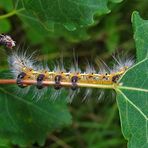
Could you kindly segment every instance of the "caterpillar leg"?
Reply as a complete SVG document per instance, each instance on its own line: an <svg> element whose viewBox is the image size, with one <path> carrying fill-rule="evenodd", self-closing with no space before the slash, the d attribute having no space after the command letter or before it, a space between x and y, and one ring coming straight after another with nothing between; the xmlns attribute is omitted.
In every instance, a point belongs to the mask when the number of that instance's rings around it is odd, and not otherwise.
<svg viewBox="0 0 148 148"><path fill-rule="evenodd" d="M119 79L121 75L116 75L112 77L112 82L117 83L117 82Z"/></svg>
<svg viewBox="0 0 148 148"><path fill-rule="evenodd" d="M78 89L77 88L78 77L77 76L73 76L71 79L72 85L71 89L74 90Z"/></svg>
<svg viewBox="0 0 148 148"><path fill-rule="evenodd" d="M61 88L61 84L60 83L62 76L60 75L56 75L55 78L55 84L54 88L57 90Z"/></svg>
<svg viewBox="0 0 148 148"><path fill-rule="evenodd" d="M44 74L40 74L37 78L37 82L36 86L38 89L42 89L43 87L43 86L42 82L45 76Z"/></svg>
<svg viewBox="0 0 148 148"><path fill-rule="evenodd" d="M22 79L26 76L26 73L25 72L21 72L17 77L16 82L18 86L22 88L26 87L27 86L22 83Z"/></svg>

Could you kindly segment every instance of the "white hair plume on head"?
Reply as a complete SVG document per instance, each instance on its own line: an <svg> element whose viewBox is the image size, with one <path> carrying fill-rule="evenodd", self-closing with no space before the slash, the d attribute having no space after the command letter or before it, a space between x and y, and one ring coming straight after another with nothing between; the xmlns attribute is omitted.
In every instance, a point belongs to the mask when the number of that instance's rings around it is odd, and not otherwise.
<svg viewBox="0 0 148 148"><path fill-rule="evenodd" d="M9 55L8 60L8 61L11 71L12 72L14 77L16 78L18 75L19 74L21 73L23 68L25 67L33 69L35 68L35 64L36 62L33 58L34 53L33 52L30 56L27 52L28 51L21 52L23 51L15 50L17 51L13 51L12 54Z"/></svg>
<svg viewBox="0 0 148 148"><path fill-rule="evenodd" d="M134 65L135 61L134 62L134 57L126 56L122 56L120 59L118 55L118 57L113 56L114 59L116 63L115 63L113 67L112 72L117 72L122 69L122 68L127 67L128 69Z"/></svg>

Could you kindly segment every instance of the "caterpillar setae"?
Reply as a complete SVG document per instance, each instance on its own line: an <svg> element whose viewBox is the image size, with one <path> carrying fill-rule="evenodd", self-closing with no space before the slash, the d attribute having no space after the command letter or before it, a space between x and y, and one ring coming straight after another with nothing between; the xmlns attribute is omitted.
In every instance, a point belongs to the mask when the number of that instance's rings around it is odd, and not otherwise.
<svg viewBox="0 0 148 148"><path fill-rule="evenodd" d="M103 89L103 85L108 86L110 86L118 83L119 78L132 66L134 62L133 58L123 58L119 59L114 57L116 64L114 64L113 68L108 70L102 69L102 68L97 71L94 67L89 64L87 65L86 69L87 70L82 72L78 66L78 64L75 59L74 65L67 70L64 68L63 64L61 65L56 66L52 72L50 69L51 68L47 66L44 70L43 66L36 64L36 60L34 60L33 55L28 56L26 52L22 53L21 51L13 51L11 55L9 56L8 61L12 72L17 84L20 88L30 88L31 83L22 83L25 81L31 81L35 82L37 92L42 92L40 91L49 89L47 88L48 84L51 84L58 93L63 87L68 86L71 90L71 95L69 96L74 96L75 92L81 87L85 87L89 89L89 87L93 86L101 85ZM40 97L41 97L41 93L35 93ZM87 95L92 92L91 91L87 91Z"/></svg>

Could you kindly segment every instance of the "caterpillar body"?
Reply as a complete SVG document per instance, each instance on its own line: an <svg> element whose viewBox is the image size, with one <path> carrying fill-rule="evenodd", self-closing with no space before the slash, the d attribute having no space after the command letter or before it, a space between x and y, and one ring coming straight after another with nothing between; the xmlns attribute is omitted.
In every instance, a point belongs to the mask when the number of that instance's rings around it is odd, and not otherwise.
<svg viewBox="0 0 148 148"><path fill-rule="evenodd" d="M53 82L55 90L60 90L63 86L62 85L63 81L71 84L71 89L73 92L78 89L78 85L76 84L81 84L82 82L85 86L85 83L89 88L89 84L103 85L107 85L118 84L118 81L121 76L126 72L128 68L132 66L134 62L132 58L118 59L116 59L117 64L113 66L113 69L108 72L105 72L107 71L101 69L98 73L94 68L89 65L88 66L86 70L86 72L81 72L80 67L79 69L76 65L77 68L71 67L69 71L66 71L63 66L60 67L59 65L52 71L51 72L47 66L44 70L43 66L37 66L35 61L32 56L27 56L27 52L23 53L16 51L10 55L8 59L12 73L16 79L17 85L22 88L29 87L29 85L23 83L23 80L32 80L36 81L36 87L39 89L44 89L48 87L43 84L44 81L49 81Z"/></svg>

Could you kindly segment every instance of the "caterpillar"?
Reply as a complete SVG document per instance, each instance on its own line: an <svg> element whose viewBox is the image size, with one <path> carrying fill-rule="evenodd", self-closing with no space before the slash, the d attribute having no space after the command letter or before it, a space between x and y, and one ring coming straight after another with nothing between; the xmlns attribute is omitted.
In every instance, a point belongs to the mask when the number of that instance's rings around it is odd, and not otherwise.
<svg viewBox="0 0 148 148"><path fill-rule="evenodd" d="M63 65L61 67L59 63L59 65L55 67L53 71L50 70L50 67L46 66L44 70L43 66L36 64L36 59L35 61L33 55L27 55L27 52L15 51L13 51L11 55L8 58L9 65L17 84L20 88L29 88L30 84L23 83L23 81L28 80L37 82L35 84L39 92L41 92L41 90L47 90L47 87L48 83L43 83L46 82L51 82L54 87L55 90L60 91L63 86L64 88L64 84L68 83L72 94L76 92L82 84L87 87L88 87L89 90L89 85L107 85L109 86L114 84L118 84L118 81L123 74L134 64L134 62L133 58L123 58L119 59L114 57L116 64L114 64L113 68L108 71L104 70L106 69L95 70L89 63L85 71L82 72L78 66L78 64L76 61L74 62L75 66L73 66L67 70L65 69ZM91 91L87 91L87 94L89 94L88 92L92 92Z"/></svg>
<svg viewBox="0 0 148 148"><path fill-rule="evenodd" d="M0 45L3 45L8 48L12 49L15 45L15 41L8 35L0 34Z"/></svg>

